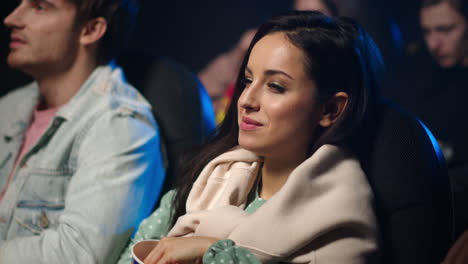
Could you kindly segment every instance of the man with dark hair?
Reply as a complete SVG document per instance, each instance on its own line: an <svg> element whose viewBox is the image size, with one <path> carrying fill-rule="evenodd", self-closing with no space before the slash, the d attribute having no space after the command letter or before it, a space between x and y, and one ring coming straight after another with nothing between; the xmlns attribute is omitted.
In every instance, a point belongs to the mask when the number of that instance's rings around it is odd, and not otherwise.
<svg viewBox="0 0 468 264"><path fill-rule="evenodd" d="M419 49L415 42L407 51L407 55L393 67L384 84L382 94L417 116L431 130L440 146L445 159L452 187L454 216L455 236L460 235L468 226L468 211L466 207L468 200L468 136L468 123L464 121L463 117L468 116L468 109L465 105L468 92L468 0L422 0L418 9L422 41L426 49Z"/></svg>
<svg viewBox="0 0 468 264"><path fill-rule="evenodd" d="M449 68L459 66L468 67L468 16L467 12L468 6L468 2L461 0L423 0L420 12L420 23L423 30L426 44L429 51L432 56L442 68Z"/></svg>
<svg viewBox="0 0 468 264"><path fill-rule="evenodd" d="M464 0L422 0L420 11L420 22L426 47L435 62L427 75L420 78L419 87L415 87L414 105L410 107L428 126L433 132L441 147L448 166L448 170L454 195L455 231L457 236L468 228L468 211L466 207L468 200L468 140L466 136L468 132L468 126L461 118L468 115L465 105L468 94L468 2Z"/></svg>
<svg viewBox="0 0 468 264"><path fill-rule="evenodd" d="M103 18L107 23L107 27L106 32L99 41L96 55L97 57L98 63L103 64L116 57L128 40L135 24L138 11L137 5L134 0L122 0L118 1L114 0L69 0L76 5L77 13L75 20L75 27L80 28L90 20L99 17Z"/></svg>
<svg viewBox="0 0 468 264"><path fill-rule="evenodd" d="M132 0L21 0L15 10L5 18L4 23L11 31L10 52L7 59L9 66L29 74L35 81L8 94L0 100L0 263L113 263L117 258L141 219L151 211L158 196L164 177L158 129L149 104L136 90L124 81L122 71L109 61L116 56L128 37L136 15L136 6Z"/></svg>

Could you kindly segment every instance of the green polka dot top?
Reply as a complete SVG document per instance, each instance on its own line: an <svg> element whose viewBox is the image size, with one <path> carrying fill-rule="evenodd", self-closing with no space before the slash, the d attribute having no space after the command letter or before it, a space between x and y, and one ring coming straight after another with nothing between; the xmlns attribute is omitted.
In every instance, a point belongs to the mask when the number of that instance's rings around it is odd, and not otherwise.
<svg viewBox="0 0 468 264"><path fill-rule="evenodd" d="M128 264L132 263L131 248L133 245L143 240L154 239L160 239L168 234L168 233L171 228L170 217L170 213L172 209L172 203L175 193L174 189L165 194L162 198L159 208L152 213L149 217L143 220L134 236L131 240L129 245L125 250L121 256L117 264ZM203 264L231 264L240 263L253 264L260 263L256 257L247 249L236 246L232 240L220 240L213 244L207 251L203 257ZM249 201L245 211L249 213L253 213L267 201L259 197L257 189L255 188L249 195L248 200Z"/></svg>

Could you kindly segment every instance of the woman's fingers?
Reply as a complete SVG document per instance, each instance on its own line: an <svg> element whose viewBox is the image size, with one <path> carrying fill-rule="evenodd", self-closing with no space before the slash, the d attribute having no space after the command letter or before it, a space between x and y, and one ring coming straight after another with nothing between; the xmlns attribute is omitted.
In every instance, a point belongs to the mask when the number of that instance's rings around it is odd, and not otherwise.
<svg viewBox="0 0 468 264"><path fill-rule="evenodd" d="M159 263L159 262L163 256L164 252L164 251L162 248L163 246L160 241L158 244L150 253L144 260L144 264L155 264Z"/></svg>

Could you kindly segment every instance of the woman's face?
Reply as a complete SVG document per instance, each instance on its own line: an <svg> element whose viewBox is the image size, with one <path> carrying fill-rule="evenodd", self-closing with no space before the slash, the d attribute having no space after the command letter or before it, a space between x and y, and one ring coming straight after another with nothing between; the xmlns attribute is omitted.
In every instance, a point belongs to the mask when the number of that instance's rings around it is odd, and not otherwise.
<svg viewBox="0 0 468 264"><path fill-rule="evenodd" d="M305 71L303 61L304 56L303 52L291 43L284 33L272 33L259 40L252 49L245 71L245 88L238 101L239 144L244 148L252 151L258 155L264 156L275 155L306 155L309 146L310 146L314 131L321 117L321 111L319 106L315 101L317 91L315 82L309 78Z"/></svg>

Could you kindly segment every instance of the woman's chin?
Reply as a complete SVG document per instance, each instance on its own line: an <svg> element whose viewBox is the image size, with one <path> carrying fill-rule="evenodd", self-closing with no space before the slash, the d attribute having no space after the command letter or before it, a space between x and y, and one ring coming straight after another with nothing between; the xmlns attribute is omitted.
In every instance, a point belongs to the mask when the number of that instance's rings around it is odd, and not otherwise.
<svg viewBox="0 0 468 264"><path fill-rule="evenodd" d="M242 148L252 152L256 154L258 156L264 156L265 152L265 146L257 144L256 144L249 142L244 142L240 141L239 144Z"/></svg>

